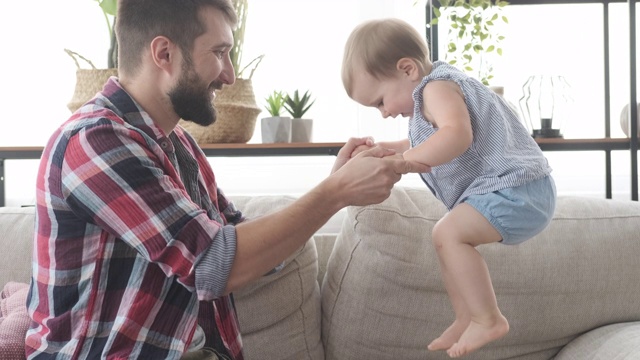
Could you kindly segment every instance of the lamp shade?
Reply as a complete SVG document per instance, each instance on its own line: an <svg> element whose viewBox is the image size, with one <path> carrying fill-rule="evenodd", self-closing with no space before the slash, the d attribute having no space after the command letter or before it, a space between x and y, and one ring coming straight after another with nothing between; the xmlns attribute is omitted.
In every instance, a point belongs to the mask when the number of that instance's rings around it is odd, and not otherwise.
<svg viewBox="0 0 640 360"><path fill-rule="evenodd" d="M563 138L562 127L565 122L568 115L568 109L573 100L571 96L571 87L563 76L555 75L533 75L528 78L522 88L523 96L519 99L519 104L523 118L533 137L548 138Z"/></svg>

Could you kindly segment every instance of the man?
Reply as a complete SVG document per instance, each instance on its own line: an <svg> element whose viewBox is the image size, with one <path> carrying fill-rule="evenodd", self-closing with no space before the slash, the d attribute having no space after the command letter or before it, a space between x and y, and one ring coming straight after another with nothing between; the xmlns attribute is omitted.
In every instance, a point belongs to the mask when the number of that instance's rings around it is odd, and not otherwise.
<svg viewBox="0 0 640 360"><path fill-rule="evenodd" d="M229 53L233 43L232 29L237 19L230 0L120 0L116 28L119 45L119 79L111 78L97 97L85 105L54 133L43 153L37 184L36 232L32 281L27 305L32 322L26 338L27 358L137 358L144 359L219 358L242 359L242 347L231 293L273 269L297 249L338 210L349 205L364 205L383 201L403 173L429 171L423 166L404 161L389 150L377 148L350 159L349 154L366 139L350 139L338 155L331 175L287 208L247 222L219 190L209 163L192 138L176 125L181 117L208 126L217 116L211 102L215 89L235 81Z"/></svg>

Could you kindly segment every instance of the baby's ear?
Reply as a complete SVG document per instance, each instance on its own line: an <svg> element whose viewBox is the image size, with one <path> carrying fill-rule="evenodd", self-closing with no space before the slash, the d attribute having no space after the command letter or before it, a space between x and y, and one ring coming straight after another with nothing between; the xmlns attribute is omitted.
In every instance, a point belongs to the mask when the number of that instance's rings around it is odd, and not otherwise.
<svg viewBox="0 0 640 360"><path fill-rule="evenodd" d="M396 69L407 75L407 76L412 77L419 75L418 67L414 59L408 58L402 58L397 61Z"/></svg>

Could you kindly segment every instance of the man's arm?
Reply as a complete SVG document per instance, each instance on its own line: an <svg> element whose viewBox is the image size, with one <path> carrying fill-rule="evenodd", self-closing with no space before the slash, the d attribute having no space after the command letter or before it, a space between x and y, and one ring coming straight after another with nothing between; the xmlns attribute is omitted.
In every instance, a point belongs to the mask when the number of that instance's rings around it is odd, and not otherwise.
<svg viewBox="0 0 640 360"><path fill-rule="evenodd" d="M268 271L280 263L301 246L324 224L337 212L344 207L352 205L362 206L381 202L388 197L394 184L399 181L402 175L411 172L429 172L429 167L416 163L405 161L397 157L383 157L393 155L394 151L377 147L350 158L353 149L361 144L361 139L350 139L340 151L331 175L310 191L285 208L270 214L238 224L236 228L237 247L236 254L227 286L227 292L235 291Z"/></svg>

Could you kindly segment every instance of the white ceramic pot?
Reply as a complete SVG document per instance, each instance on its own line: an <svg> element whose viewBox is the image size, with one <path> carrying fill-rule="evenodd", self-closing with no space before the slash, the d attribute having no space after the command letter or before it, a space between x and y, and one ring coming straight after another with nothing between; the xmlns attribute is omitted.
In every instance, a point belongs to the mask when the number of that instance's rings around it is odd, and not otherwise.
<svg viewBox="0 0 640 360"><path fill-rule="evenodd" d="M307 119L295 118L291 120L291 143L307 143L312 142L313 119Z"/></svg>
<svg viewBox="0 0 640 360"><path fill-rule="evenodd" d="M269 117L261 119L261 125L262 143L291 143L291 133L292 123L290 117L276 116L278 117Z"/></svg>
<svg viewBox="0 0 640 360"><path fill-rule="evenodd" d="M630 137L630 132L631 124L629 120L629 104L625 105L621 112L620 117L620 122L621 128L627 137ZM638 103L637 112L638 117L636 120L637 122L639 117L640 119L640 103ZM638 125L638 130L637 134L640 139L640 122Z"/></svg>

